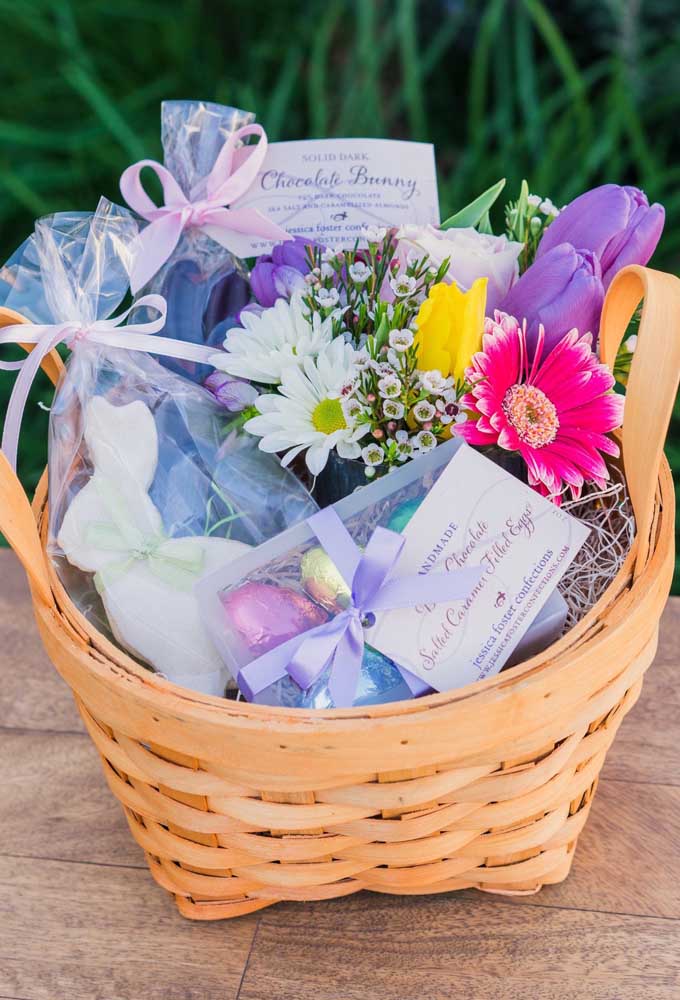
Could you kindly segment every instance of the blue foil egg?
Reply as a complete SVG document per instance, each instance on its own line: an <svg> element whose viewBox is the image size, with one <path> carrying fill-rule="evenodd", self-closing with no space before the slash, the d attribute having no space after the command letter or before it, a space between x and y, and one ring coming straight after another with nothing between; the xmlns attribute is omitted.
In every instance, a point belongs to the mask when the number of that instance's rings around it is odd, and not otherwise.
<svg viewBox="0 0 680 1000"><path fill-rule="evenodd" d="M369 645L365 645L363 661L353 705L360 706L385 703L413 698L412 693L393 661ZM349 707L334 705L328 686L330 670L326 669L307 690L301 689L288 675L258 694L255 700L260 704L279 705L286 707L325 709L337 707Z"/></svg>

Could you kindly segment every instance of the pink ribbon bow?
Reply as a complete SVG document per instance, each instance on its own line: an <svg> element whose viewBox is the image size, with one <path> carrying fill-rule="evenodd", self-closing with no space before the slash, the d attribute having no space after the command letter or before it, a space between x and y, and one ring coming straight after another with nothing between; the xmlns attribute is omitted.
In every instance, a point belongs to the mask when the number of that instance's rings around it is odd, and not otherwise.
<svg viewBox="0 0 680 1000"><path fill-rule="evenodd" d="M72 350L83 341L103 346L118 347L185 360L210 364L210 358L214 356L214 348L154 335L164 327L167 309L165 299L159 295L148 295L141 298L119 316L87 323L75 320L52 324L19 324L6 327L0 331L0 344L35 344L34 350L23 360L12 362L0 362L0 370L19 370L7 408L2 439L2 450L12 467L16 469L18 442L22 418L31 386L45 356L60 343L64 343ZM131 311L142 306L156 311L157 317L146 322L123 325Z"/></svg>
<svg viewBox="0 0 680 1000"><path fill-rule="evenodd" d="M267 149L267 139L263 128L257 123L239 128L228 137L204 183L205 196L196 200L186 196L170 171L158 162L145 158L124 170L120 180L120 190L128 205L150 223L140 234L140 247L131 273L131 289L135 295L158 271L174 251L183 230L189 226L203 229L220 244L220 230L241 233L278 242L292 239L289 233L272 222L256 209L228 207L249 190L263 164ZM160 180L164 197L164 205L157 206L142 187L141 172L146 166L152 169ZM251 135L259 136L258 145L245 147L241 156L235 156L238 142Z"/></svg>

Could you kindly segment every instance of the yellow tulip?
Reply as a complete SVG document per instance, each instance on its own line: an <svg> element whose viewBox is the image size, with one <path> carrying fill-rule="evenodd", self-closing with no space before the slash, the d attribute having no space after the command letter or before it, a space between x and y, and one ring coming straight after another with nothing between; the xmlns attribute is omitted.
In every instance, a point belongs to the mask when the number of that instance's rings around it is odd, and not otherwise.
<svg viewBox="0 0 680 1000"><path fill-rule="evenodd" d="M486 301L486 289L488 279L484 277L476 280L468 292L463 292L453 283L449 284L441 282L432 287L416 318L417 330L416 338L418 367L422 370L439 370L445 378L452 374L458 384L463 381L465 369L469 366L473 354L481 350Z"/></svg>

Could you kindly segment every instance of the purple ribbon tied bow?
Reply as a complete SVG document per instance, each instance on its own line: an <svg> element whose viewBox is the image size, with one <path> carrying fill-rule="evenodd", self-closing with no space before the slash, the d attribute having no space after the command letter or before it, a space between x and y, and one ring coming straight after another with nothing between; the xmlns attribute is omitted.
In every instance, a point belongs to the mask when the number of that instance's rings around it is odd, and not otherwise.
<svg viewBox="0 0 680 1000"><path fill-rule="evenodd" d="M446 602L465 598L483 573L480 567L474 567L443 573L418 574L399 577L392 576L403 550L405 538L400 534L381 527L375 529L364 551L360 551L333 507L329 507L308 518L308 524L351 589L351 604L331 620L283 643L252 661L239 672L238 683L245 696L251 701L262 691L288 674L302 689L307 690L330 665L328 686L334 707L348 707L353 704L361 670L365 640L364 629L371 626L375 612Z"/></svg>
<svg viewBox="0 0 680 1000"><path fill-rule="evenodd" d="M292 239L289 233L271 221L257 209L245 207L228 207L249 190L263 164L267 149L266 133L260 124L250 124L230 134L220 152L211 171L201 184L201 197L196 191L186 195L175 178L165 166L150 159L142 160L128 167L120 177L120 190L128 205L150 223L140 234L140 249L133 264L131 276L131 289L135 295L158 271L169 258L177 245L183 230L188 227L202 228L215 240L221 243L221 233L235 232L278 242ZM154 171L161 183L164 199L164 205L157 206L142 187L141 174L145 166ZM249 136L258 136L258 145L238 148L240 141Z"/></svg>

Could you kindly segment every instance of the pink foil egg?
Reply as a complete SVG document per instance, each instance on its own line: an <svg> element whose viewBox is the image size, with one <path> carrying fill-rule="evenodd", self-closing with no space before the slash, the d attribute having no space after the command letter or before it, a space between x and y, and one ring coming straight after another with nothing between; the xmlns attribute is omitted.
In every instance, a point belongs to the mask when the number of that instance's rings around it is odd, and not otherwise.
<svg viewBox="0 0 680 1000"><path fill-rule="evenodd" d="M236 632L254 657L261 655L288 640L326 621L328 617L324 611L304 595L290 588L257 582L249 582L221 596L221 602L225 610L229 627Z"/></svg>

